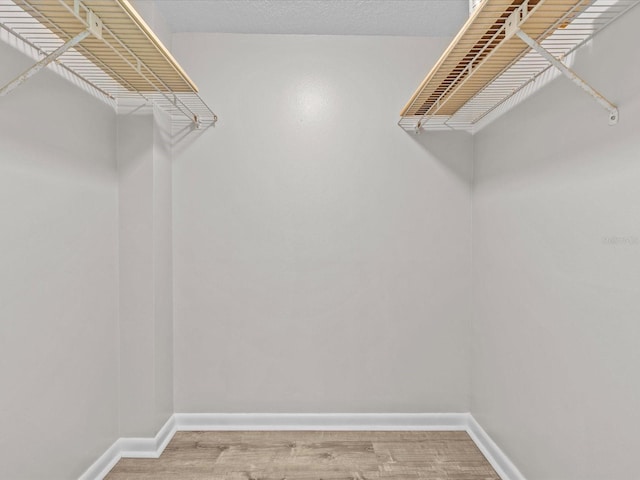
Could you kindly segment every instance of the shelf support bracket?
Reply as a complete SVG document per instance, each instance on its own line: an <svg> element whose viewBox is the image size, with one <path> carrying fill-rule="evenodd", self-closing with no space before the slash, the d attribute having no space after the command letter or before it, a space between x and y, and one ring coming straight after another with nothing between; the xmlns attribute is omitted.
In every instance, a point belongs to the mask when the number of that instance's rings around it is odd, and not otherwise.
<svg viewBox="0 0 640 480"><path fill-rule="evenodd" d="M69 40L57 49L35 64L13 80L0 89L0 96L4 96L19 86L31 77L41 70L68 50L79 43L92 33L88 28Z"/></svg>
<svg viewBox="0 0 640 480"><path fill-rule="evenodd" d="M581 78L572 70L522 30L518 28L514 33L530 47L547 60L562 73L577 85L589 94L603 107L609 112L609 125L614 125L618 123L619 117L618 108Z"/></svg>

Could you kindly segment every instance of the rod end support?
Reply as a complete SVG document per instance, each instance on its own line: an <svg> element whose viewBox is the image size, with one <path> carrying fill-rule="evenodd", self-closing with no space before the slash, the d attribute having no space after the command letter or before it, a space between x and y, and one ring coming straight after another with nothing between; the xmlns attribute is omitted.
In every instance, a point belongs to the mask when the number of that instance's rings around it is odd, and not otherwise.
<svg viewBox="0 0 640 480"><path fill-rule="evenodd" d="M608 122L610 126L617 125L619 121L619 112L617 108L611 111L610 110L608 119L609 118Z"/></svg>

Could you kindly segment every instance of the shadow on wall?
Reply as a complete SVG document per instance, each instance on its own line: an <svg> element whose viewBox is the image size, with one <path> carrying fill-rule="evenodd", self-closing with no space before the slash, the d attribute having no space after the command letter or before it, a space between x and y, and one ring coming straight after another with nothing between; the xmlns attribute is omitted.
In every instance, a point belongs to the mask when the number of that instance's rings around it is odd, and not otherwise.
<svg viewBox="0 0 640 480"><path fill-rule="evenodd" d="M620 125L612 126L607 125L607 112L565 78L559 78L553 82L555 87L538 93L526 102L526 114L515 112L507 117L499 119L491 126L477 135L476 150L484 159L482 178L490 177L496 180L500 178L515 178L526 173L530 179L553 172L559 173L561 169L570 169L574 178L587 168L588 163L599 164L606 175L612 172L611 144L621 148L633 149L637 132L636 122L632 118L640 103L637 99L620 107L621 115ZM495 141L497 134L501 139L499 149L512 153L510 163L499 163L489 152L496 151ZM570 113L570 120L561 111ZM614 163L621 162L619 158Z"/></svg>
<svg viewBox="0 0 640 480"><path fill-rule="evenodd" d="M47 70L41 72L8 94L0 98L0 131L3 135L0 153L2 168L31 173L38 176L51 175L61 180L83 177L88 182L108 182L116 178L115 160L115 115L112 109L71 86L67 81ZM0 56L3 66L0 70L0 86L11 80L14 75L32 64L31 60L15 49L0 42ZM92 128L87 130L87 118L91 119ZM47 152L38 154L32 152Z"/></svg>
<svg viewBox="0 0 640 480"><path fill-rule="evenodd" d="M174 128L171 134L171 144L174 158L178 158L184 151L197 141L204 134L216 128L215 125L202 129L198 129L192 124L181 126Z"/></svg>
<svg viewBox="0 0 640 480"><path fill-rule="evenodd" d="M629 79L637 78L640 73L639 53L630 48L626 51L612 55L604 38L621 22L628 22L629 18L621 18L607 31L601 33L565 60L575 72L620 109L620 124L613 126L608 126L608 113L588 94L562 75L554 75L542 88L536 89L512 111L496 119L476 134L476 155L483 157L482 177L500 178L515 177L522 174L533 175L543 175L551 171L558 172L560 168L571 169L573 177L587 169L587 158L594 165L599 164L605 174L611 174L611 145L621 149L632 149L637 135L637 123L634 118L640 106L637 84ZM513 152L509 164L498 164L494 155L487 153L498 150ZM633 167L627 160L622 168ZM624 76L615 72L627 72ZM623 162L619 157L615 162ZM636 45L632 42L626 45Z"/></svg>
<svg viewBox="0 0 640 480"><path fill-rule="evenodd" d="M144 102L133 101L129 105L125 104L119 106L117 116L120 129L128 130L138 128L142 133L145 124L155 117L154 128L147 133L156 136L156 143L170 146L174 155L179 155L198 140L198 138L214 126L197 129L193 123L186 125L174 125L169 115L160 107ZM135 145L130 142L127 146L127 156L135 158L152 148L154 138L147 138L146 141L137 141ZM127 168L127 159L120 163L120 168ZM121 143L126 136L120 136L119 140Z"/></svg>
<svg viewBox="0 0 640 480"><path fill-rule="evenodd" d="M431 156L451 172L465 182L471 183L473 175L473 137L470 133L461 131L439 131L437 132L419 132L421 133L406 132L407 137L408 136Z"/></svg>
<svg viewBox="0 0 640 480"><path fill-rule="evenodd" d="M154 113L153 108L145 104L126 107L120 106L117 117L118 138L117 142L118 158L118 172L121 179L140 168L143 159L150 155L153 148L153 117Z"/></svg>

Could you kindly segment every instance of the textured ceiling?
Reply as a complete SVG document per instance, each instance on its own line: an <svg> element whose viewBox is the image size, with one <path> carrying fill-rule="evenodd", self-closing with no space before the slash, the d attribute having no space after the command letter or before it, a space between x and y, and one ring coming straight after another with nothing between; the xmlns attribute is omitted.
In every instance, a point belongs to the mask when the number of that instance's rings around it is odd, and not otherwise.
<svg viewBox="0 0 640 480"><path fill-rule="evenodd" d="M176 32L255 33L272 34L383 35L426 36L451 36L457 32L468 16L469 0L156 0L156 4L172 30Z"/></svg>

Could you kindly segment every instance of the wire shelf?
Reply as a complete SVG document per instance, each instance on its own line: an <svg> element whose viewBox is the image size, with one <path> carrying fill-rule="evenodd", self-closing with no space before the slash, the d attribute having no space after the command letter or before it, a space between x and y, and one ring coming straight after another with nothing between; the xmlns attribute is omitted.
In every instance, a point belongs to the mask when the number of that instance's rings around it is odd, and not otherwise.
<svg viewBox="0 0 640 480"><path fill-rule="evenodd" d="M50 68L84 90L114 107L121 103L137 102L155 104L170 114L174 126L192 125L196 128L206 128L215 124L217 117L198 94L195 86L126 0L97 1L63 0L0 0L0 38L38 61L53 53L81 31L90 30L92 34L76 46L70 48L49 64ZM95 18L99 18L99 31L95 30L91 24Z"/></svg>
<svg viewBox="0 0 640 480"><path fill-rule="evenodd" d="M452 114L429 113L403 116L398 123L404 129L410 131L420 131L465 130L473 133L518 104L561 73L547 60L534 50L528 48L517 56L483 88ZM640 0L594 0L587 5L583 5L579 2L551 25L541 36L540 45L558 59L569 64L576 50L589 41L592 37L630 9L639 4ZM461 77L466 72L460 72Z"/></svg>

